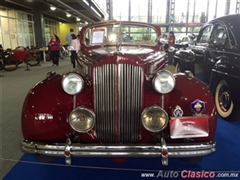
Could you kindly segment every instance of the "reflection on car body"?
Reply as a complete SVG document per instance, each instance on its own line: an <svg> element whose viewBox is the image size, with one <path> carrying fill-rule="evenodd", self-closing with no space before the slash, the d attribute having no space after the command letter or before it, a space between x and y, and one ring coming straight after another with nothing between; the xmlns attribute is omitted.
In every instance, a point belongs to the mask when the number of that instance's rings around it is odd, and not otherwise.
<svg viewBox="0 0 240 180"><path fill-rule="evenodd" d="M29 92L24 103L22 113L22 130L24 138L21 144L21 149L26 153L49 156L64 156L66 164L71 164L71 158L76 157L160 157L163 165L168 165L168 158L174 157L187 159L192 158L201 158L217 150L213 139L216 129L216 113L213 98L207 86L195 77L188 70L184 73L174 74L164 69L166 54L163 50L163 46L159 40L161 34L160 27L151 24L136 22L128 22L109 21L92 24L82 28L81 33L81 55L79 55L79 72L74 73L58 74L54 72L48 73L46 78L34 86ZM126 32L133 39L130 41L122 41L122 32ZM105 37L111 37L106 42ZM47 118L42 114L48 114Z"/></svg>
<svg viewBox="0 0 240 180"><path fill-rule="evenodd" d="M200 65L203 70L203 81L209 84L213 93L215 97L215 101L217 110L220 115L224 118L228 119L232 119L234 114L234 110L238 107L239 98L240 80L240 47L239 45L240 41L240 33L239 35L240 27L239 23L240 17L239 13L236 15L229 15L218 18L204 24L199 32L199 36L195 44L192 48L192 52L195 53L195 56L190 63L188 63L182 59L181 63L182 71L187 69L191 69L194 73L196 65Z"/></svg>

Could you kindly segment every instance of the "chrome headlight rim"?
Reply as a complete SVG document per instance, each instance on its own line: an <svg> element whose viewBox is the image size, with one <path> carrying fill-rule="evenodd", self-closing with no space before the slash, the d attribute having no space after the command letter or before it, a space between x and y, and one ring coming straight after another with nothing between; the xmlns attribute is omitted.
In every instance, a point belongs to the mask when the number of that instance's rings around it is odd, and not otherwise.
<svg viewBox="0 0 240 180"><path fill-rule="evenodd" d="M82 91L84 88L84 81L82 77L78 74L73 72L74 73L70 73L64 76L63 75L62 83L62 87L64 91L65 92L70 95L75 95L81 92L82 92ZM82 82L82 86L78 91L74 92L71 92L67 91L64 85L64 81L70 76L74 76L78 78L80 78L78 79Z"/></svg>
<svg viewBox="0 0 240 180"><path fill-rule="evenodd" d="M156 133L164 130L167 126L169 122L169 117L166 111L162 108L160 106L154 105L155 106L150 106L145 108L142 113L141 116L141 120L142 124L146 130L148 130L150 132ZM160 129L156 130L151 129L145 125L144 121L143 123L144 120L143 115L147 112L153 109L157 109L161 111L165 114L166 118L166 122L165 123Z"/></svg>
<svg viewBox="0 0 240 180"><path fill-rule="evenodd" d="M73 130L79 133L86 133L93 129L94 125L95 127L96 121L96 116L93 110L90 109L85 107L79 106L81 107L77 107L73 109L69 115L69 116L68 120L70 125ZM80 130L74 126L71 122L70 118L72 114L76 111L77 111L80 110L85 110L89 112L91 114L93 119L92 124L90 127L84 130Z"/></svg>
<svg viewBox="0 0 240 180"><path fill-rule="evenodd" d="M159 71L154 77L152 81L152 85L155 91L161 94L165 94L169 93L174 89L176 84L176 80L173 74L169 71L164 69L164 70ZM156 79L162 74L164 73L167 74L171 77L173 81L173 85L172 89L168 90L170 91L162 92L156 88L155 83Z"/></svg>

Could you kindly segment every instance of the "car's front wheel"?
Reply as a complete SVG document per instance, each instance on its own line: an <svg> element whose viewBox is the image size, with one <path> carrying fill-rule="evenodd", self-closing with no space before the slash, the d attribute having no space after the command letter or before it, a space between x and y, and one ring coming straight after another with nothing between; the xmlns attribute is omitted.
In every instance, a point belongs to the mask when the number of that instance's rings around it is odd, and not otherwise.
<svg viewBox="0 0 240 180"><path fill-rule="evenodd" d="M221 80L217 85L215 91L215 102L217 110L219 114L222 118L228 118L232 113L234 108L234 104L232 99L232 95L231 94L230 89L226 81L225 80Z"/></svg>

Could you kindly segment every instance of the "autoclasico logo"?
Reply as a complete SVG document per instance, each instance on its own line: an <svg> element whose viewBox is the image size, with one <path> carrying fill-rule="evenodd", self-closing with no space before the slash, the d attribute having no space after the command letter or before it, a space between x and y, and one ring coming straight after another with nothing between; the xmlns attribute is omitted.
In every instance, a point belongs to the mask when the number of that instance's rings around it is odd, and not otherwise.
<svg viewBox="0 0 240 180"><path fill-rule="evenodd" d="M204 171L205 170L199 171L194 171L188 170L176 171L170 170L172 171L160 170L157 174L157 175L154 173L141 173L141 177L144 178L176 178L180 177L184 179L197 179L202 178L200 179L218 178L239 178L239 172L222 172Z"/></svg>
<svg viewBox="0 0 240 180"><path fill-rule="evenodd" d="M210 172L202 170L203 171L194 171L188 170L184 170L182 171L181 172L181 177L184 178L214 178L215 176L215 172L210 171ZM178 171L169 171L163 172L161 169L158 173L156 178L178 178L179 176L179 175Z"/></svg>
<svg viewBox="0 0 240 180"><path fill-rule="evenodd" d="M199 171L183 170L181 173L181 177L184 178L214 178L215 176L215 172L209 171L203 171L205 170Z"/></svg>

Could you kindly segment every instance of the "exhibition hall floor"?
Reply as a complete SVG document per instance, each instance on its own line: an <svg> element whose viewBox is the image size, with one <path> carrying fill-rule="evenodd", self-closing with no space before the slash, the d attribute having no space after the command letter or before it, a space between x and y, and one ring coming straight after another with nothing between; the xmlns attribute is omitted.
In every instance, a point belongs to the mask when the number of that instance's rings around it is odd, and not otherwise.
<svg viewBox="0 0 240 180"><path fill-rule="evenodd" d="M0 78L0 85L1 100L0 109L1 113L0 128L0 142L1 146L0 151L0 179L9 180L64 180L68 179L75 180L84 179L82 180L115 179L151 179L155 178L164 179L171 178L178 179L187 178L193 172L209 173L214 172L216 176L223 176L225 173L232 176L226 179L240 179L240 118L230 122L228 122L218 117L217 131L214 139L217 143L217 151L211 155L206 157L199 163L189 163L179 159L169 159L169 166L161 166L161 158L130 158L126 161L122 163L116 163L107 158L76 158L72 160L72 165L68 166L64 165L64 158L57 158L54 162L48 163L40 163L31 155L23 154L19 144L22 139L20 118L22 105L25 97L30 88L36 83L45 77L46 73L50 71L55 71L58 73L67 73L71 68L70 59L60 60L60 67L52 67L50 62L41 63L42 66L30 67L31 71L25 71L26 67L22 65L15 71L12 72L0 71L0 75L5 75ZM173 70L173 67L168 66L168 69Z"/></svg>

